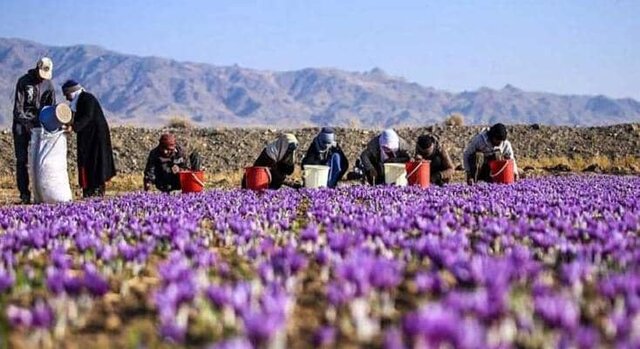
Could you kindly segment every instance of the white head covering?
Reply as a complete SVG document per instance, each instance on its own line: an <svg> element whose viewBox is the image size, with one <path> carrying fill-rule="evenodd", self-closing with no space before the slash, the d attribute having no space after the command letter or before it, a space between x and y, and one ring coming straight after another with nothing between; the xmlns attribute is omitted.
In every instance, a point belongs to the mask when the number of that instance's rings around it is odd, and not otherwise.
<svg viewBox="0 0 640 349"><path fill-rule="evenodd" d="M392 129L385 129L381 134L379 140L379 142L381 147L385 147L393 151L397 151L399 147L399 137L396 132Z"/></svg>
<svg viewBox="0 0 640 349"><path fill-rule="evenodd" d="M391 150L393 154L398 150L400 141L398 136L396 132L392 129L385 129L381 134L379 138L380 152L381 161L385 161L390 157L383 151L383 147Z"/></svg>
<svg viewBox="0 0 640 349"><path fill-rule="evenodd" d="M298 142L294 134L286 133L281 135L273 142L267 145L265 148L267 155L273 160L277 162L281 161L284 157L290 144L295 144L297 147Z"/></svg>
<svg viewBox="0 0 640 349"><path fill-rule="evenodd" d="M76 112L77 107L77 103L80 95L84 90L84 88L80 88L80 89L70 93L70 95L72 99L70 105L71 110L74 112Z"/></svg>

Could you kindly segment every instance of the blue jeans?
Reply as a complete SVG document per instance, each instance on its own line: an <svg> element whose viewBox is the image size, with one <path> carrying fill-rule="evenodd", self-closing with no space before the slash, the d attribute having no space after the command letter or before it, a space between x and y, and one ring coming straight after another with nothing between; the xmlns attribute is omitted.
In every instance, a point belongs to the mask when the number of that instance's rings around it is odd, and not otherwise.
<svg viewBox="0 0 640 349"><path fill-rule="evenodd" d="M330 188L335 188L340 178L340 174L342 171L340 158L340 154L334 153L331 157L328 164L330 168L329 171L328 181L327 186Z"/></svg>

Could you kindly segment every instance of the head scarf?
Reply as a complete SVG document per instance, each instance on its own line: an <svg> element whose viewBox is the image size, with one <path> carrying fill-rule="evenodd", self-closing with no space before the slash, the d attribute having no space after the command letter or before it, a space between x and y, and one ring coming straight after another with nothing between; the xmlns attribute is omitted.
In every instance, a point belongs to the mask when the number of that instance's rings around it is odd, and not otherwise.
<svg viewBox="0 0 640 349"><path fill-rule="evenodd" d="M294 134L286 133L281 135L273 142L264 147L268 157L277 162L281 161L287 153L288 148L290 144L294 144L297 148L298 142Z"/></svg>
<svg viewBox="0 0 640 349"><path fill-rule="evenodd" d="M79 83L74 80L67 80L62 86L62 90L64 95L70 95L71 100L70 107L73 112L76 112L78 99L80 94L84 89Z"/></svg>
<svg viewBox="0 0 640 349"><path fill-rule="evenodd" d="M400 141L399 142L399 137L396 132L392 129L385 129L379 137L380 150L380 154L382 161L386 161L389 157L383 150L384 147L390 150L394 153L398 150Z"/></svg>
<svg viewBox="0 0 640 349"><path fill-rule="evenodd" d="M393 151L397 151L399 147L399 137L396 132L392 129L385 129L381 134L379 139L380 147L385 147Z"/></svg>
<svg viewBox="0 0 640 349"><path fill-rule="evenodd" d="M69 79L62 86L62 91L64 95L66 95L82 89L82 87L77 81Z"/></svg>
<svg viewBox="0 0 640 349"><path fill-rule="evenodd" d="M318 135L314 138L314 143L317 149L320 153L324 153L328 151L328 150L336 145L334 129L328 127L324 127Z"/></svg>

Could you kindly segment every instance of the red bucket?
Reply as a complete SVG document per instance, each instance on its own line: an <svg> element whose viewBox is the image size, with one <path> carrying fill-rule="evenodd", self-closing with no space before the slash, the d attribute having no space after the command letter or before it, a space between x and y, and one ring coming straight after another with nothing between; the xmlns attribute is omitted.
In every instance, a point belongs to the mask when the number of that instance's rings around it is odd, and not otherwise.
<svg viewBox="0 0 640 349"><path fill-rule="evenodd" d="M417 185L423 188L427 188L430 184L430 161L424 160L420 161L411 161L406 163L406 168L408 185Z"/></svg>
<svg viewBox="0 0 640 349"><path fill-rule="evenodd" d="M253 190L263 190L268 189L271 181L271 177L270 173L269 168L265 167L246 167L245 170L246 188Z"/></svg>
<svg viewBox="0 0 640 349"><path fill-rule="evenodd" d="M181 188L183 193L195 193L203 191L204 187L204 171L179 171L179 177Z"/></svg>
<svg viewBox="0 0 640 349"><path fill-rule="evenodd" d="M489 160L490 176L493 183L497 183L508 184L514 183L515 179L514 174L514 162L511 158L507 160Z"/></svg>

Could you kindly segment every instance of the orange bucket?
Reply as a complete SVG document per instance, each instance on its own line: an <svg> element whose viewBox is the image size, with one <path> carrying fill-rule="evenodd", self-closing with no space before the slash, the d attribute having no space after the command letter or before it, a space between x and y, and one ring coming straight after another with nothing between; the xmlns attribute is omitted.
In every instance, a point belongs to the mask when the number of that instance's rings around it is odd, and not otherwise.
<svg viewBox="0 0 640 349"><path fill-rule="evenodd" d="M245 170L246 188L253 190L263 190L268 189L271 181L271 177L270 172L268 167L246 167Z"/></svg>
<svg viewBox="0 0 640 349"><path fill-rule="evenodd" d="M195 193L203 191L204 187L204 171L179 171L179 177L181 188L183 193Z"/></svg>
<svg viewBox="0 0 640 349"><path fill-rule="evenodd" d="M426 160L422 160L420 161L411 161L406 163L406 168L408 185L417 185L423 188L427 188L430 184L430 161Z"/></svg>
<svg viewBox="0 0 640 349"><path fill-rule="evenodd" d="M515 179L514 174L514 162L511 158L507 160L489 160L490 176L493 183L497 183L508 184L514 183Z"/></svg>

